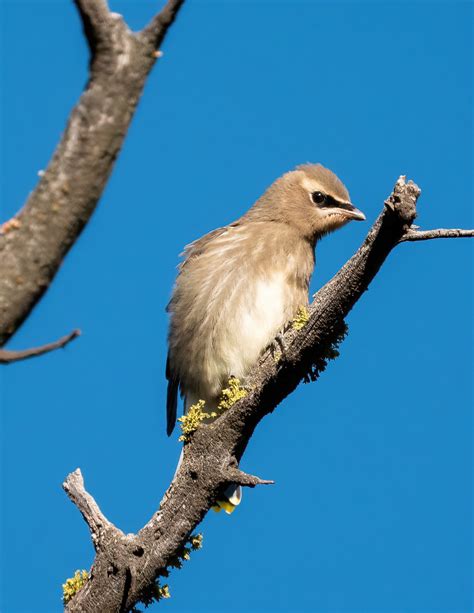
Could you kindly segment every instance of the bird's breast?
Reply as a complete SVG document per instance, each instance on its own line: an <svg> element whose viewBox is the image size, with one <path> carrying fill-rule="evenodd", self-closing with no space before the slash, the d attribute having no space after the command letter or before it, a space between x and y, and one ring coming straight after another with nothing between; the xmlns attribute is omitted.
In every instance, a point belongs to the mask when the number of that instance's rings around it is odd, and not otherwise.
<svg viewBox="0 0 474 613"><path fill-rule="evenodd" d="M208 250L185 266L179 277L171 303L170 354L181 383L181 388L185 395L211 402L216 399L231 375L244 380L261 354L287 322L291 320L300 306L307 304L309 279L313 263L313 251L302 243L277 240L278 236L260 234L255 238L242 231L229 240L225 235L212 243Z"/></svg>
<svg viewBox="0 0 474 613"><path fill-rule="evenodd" d="M265 349L288 320L294 313L295 295L283 272L273 272L272 274L259 276L248 280L248 284L243 295L234 304L228 306L226 322L222 322L222 332L219 336L220 346L217 353L225 364L229 374L239 377L244 377L253 364L257 361L261 353Z"/></svg>

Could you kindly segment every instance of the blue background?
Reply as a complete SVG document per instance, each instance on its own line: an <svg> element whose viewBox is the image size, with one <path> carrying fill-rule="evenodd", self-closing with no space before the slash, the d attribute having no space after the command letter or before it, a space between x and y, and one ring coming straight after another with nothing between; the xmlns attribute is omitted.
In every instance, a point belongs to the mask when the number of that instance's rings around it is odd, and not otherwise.
<svg viewBox="0 0 474 613"><path fill-rule="evenodd" d="M204 233L239 217L277 176L301 162L319 161L336 171L348 186L354 202L367 213L368 223L350 225L319 244L314 290L330 278L359 245L399 175L405 172L422 186L418 223L424 227L472 227L473 153L472 3L464 2L188 1L168 36L101 204L40 304L9 345L20 349L49 341L79 326L84 335L63 351L1 369L2 519L2 612L61 611L61 583L78 568L89 568L94 556L87 527L60 487L67 473L80 465L88 487L107 516L125 532L136 531L151 517L173 473L180 450L175 436L168 440L164 431L166 306L182 246ZM472 612L472 586L472 243L464 239L400 245L349 317L350 332L339 357L316 384L302 386L260 425L242 462L244 469L277 482L275 486L246 491L243 504L231 517L210 513L201 527L205 547L169 579L172 598L160 605L164 611L209 611ZM5 220L18 210L49 158L87 76L87 51L73 2L2 1L2 107L1 214ZM137 30L144 25L160 5L158 1L110 3Z"/></svg>

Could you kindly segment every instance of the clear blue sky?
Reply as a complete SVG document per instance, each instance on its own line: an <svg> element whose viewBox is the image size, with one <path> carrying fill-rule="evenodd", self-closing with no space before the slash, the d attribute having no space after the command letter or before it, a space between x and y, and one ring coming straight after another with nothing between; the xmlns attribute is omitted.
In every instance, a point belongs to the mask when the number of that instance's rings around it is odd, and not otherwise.
<svg viewBox="0 0 474 613"><path fill-rule="evenodd" d="M275 178L298 163L318 160L338 172L369 221L351 225L324 240L318 249L314 289L324 283L357 248L398 176L405 172L422 186L418 223L424 227L472 227L473 109L472 3L463 2L188 1L163 47L164 55L151 76L122 153L97 212L62 267L49 291L10 345L24 348L49 341L79 326L84 335L66 350L1 369L2 524L2 613L61 611L61 583L78 568L89 568L94 554L85 523L60 488L66 474L80 465L88 488L109 518L125 531L137 531L152 515L174 471L180 448L175 436L166 438L164 421L166 312L179 252L191 240L240 216ZM472 242L459 240L404 244L394 252L348 319L350 333L337 360L316 384L302 386L260 425L243 460L243 469L276 481L276 486L246 491L243 504L231 517L210 513L202 525L205 547L169 579L172 598L159 606L170 612L240 611L472 613L472 383L473 355ZM87 52L72 1L2 1L2 111L1 214L4 220L15 213L37 181L37 172L45 167L87 76ZM138 30L161 3L131 1L110 3Z"/></svg>

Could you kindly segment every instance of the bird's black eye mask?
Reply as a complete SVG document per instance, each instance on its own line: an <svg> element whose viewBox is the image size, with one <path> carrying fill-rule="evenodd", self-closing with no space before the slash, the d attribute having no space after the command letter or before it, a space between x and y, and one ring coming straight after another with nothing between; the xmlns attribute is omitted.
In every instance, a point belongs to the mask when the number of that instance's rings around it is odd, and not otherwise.
<svg viewBox="0 0 474 613"><path fill-rule="evenodd" d="M311 194L312 201L320 208L335 208L344 209L350 211L354 209L353 205L349 203L339 201L329 195L319 191L316 191Z"/></svg>

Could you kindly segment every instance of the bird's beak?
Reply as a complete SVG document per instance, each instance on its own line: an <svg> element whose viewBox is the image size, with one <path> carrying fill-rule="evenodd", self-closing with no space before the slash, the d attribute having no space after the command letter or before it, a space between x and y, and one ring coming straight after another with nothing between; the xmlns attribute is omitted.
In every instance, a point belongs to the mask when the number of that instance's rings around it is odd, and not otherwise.
<svg viewBox="0 0 474 613"><path fill-rule="evenodd" d="M341 208L341 213L349 219L354 220L363 221L367 219L363 212L356 208L351 203L347 202Z"/></svg>

